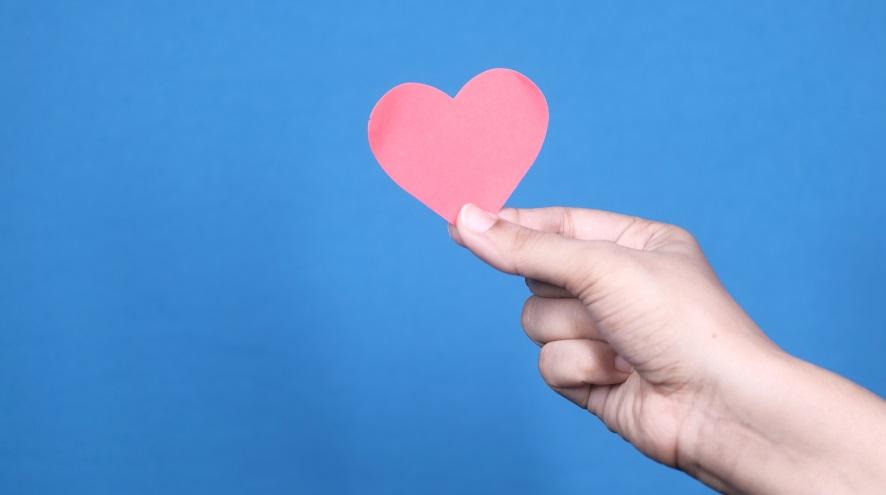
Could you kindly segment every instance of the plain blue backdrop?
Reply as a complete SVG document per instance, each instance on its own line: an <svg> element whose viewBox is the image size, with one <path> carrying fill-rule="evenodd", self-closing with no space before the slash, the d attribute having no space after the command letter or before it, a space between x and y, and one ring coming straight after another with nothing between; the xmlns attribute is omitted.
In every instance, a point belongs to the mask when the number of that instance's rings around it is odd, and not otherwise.
<svg viewBox="0 0 886 495"><path fill-rule="evenodd" d="M417 2L3 2L0 15L0 493L631 493L704 493L692 479L645 459L590 416L550 392L536 373L537 348L519 330L519 311L527 292L521 280L496 273L450 242L443 221L395 186L375 163L365 139L368 113L379 96L399 82L420 81L453 93L474 74L491 67L513 67L536 81L550 103L550 128L541 155L509 203L518 206L571 205L617 210L680 224L695 232L725 284L778 345L886 395L886 228L886 3L882 2Z"/></svg>

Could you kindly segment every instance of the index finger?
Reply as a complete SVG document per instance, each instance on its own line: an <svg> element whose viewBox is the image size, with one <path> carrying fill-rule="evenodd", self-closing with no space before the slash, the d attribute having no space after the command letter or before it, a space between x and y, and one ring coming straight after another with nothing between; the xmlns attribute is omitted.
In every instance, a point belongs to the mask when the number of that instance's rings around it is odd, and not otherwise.
<svg viewBox="0 0 886 495"><path fill-rule="evenodd" d="M540 231L556 233L566 237L582 240L599 240L615 242L634 224L642 219L638 217L620 214L601 210L561 207L519 209L515 208L505 208L499 213L500 217L525 227Z"/></svg>

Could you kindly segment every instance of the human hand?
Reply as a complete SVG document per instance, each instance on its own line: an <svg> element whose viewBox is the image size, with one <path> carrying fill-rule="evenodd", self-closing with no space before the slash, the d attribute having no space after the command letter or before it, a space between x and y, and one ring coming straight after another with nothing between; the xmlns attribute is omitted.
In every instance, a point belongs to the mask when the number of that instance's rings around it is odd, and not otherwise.
<svg viewBox="0 0 886 495"><path fill-rule="evenodd" d="M717 489L741 492L796 491L808 492L883 487L884 461L868 457L859 459L859 451L886 459L886 414L882 400L845 380L788 356L772 343L724 290L692 236L678 227L607 212L567 208L503 209L497 216L466 204L450 232L452 238L491 265L503 271L524 276L532 294L523 308L522 323L527 335L542 347L538 365L543 378L555 391L589 411L649 457L684 470ZM846 421L862 420L871 426L867 436L847 432ZM810 408L828 408L821 421L809 421ZM843 398L857 407L833 406ZM835 429L821 434L822 427ZM846 441L858 442L845 448Z"/></svg>

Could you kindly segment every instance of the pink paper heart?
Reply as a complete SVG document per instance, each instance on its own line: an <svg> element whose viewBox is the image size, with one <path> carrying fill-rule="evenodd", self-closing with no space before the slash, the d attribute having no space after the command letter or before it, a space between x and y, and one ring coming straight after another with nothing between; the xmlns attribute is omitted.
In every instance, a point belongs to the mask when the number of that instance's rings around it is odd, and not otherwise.
<svg viewBox="0 0 886 495"><path fill-rule="evenodd" d="M508 69L497 68L488 70L476 76L463 86L454 98L431 86L417 83L400 84L389 91L377 102L371 113L368 127L369 143L374 155L387 174L400 186L449 222L454 223L462 204L473 203L488 211L498 212L538 156L545 136L548 122L547 103L542 93L532 81L518 72Z"/></svg>

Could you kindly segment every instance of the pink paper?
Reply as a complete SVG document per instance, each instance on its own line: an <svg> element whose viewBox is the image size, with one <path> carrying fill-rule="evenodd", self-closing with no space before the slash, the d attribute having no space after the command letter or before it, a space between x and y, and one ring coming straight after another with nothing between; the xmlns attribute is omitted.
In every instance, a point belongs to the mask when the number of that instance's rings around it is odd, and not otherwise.
<svg viewBox="0 0 886 495"><path fill-rule="evenodd" d="M488 211L499 211L537 157L545 137L548 121L548 111L545 98L533 82L518 72L508 69L497 68L480 73L464 85L454 98L431 86L417 83L400 84L386 93L376 104L371 113L368 127L369 143L373 153L385 172L400 186L449 222L454 224L461 206L466 203L473 203Z"/></svg>

